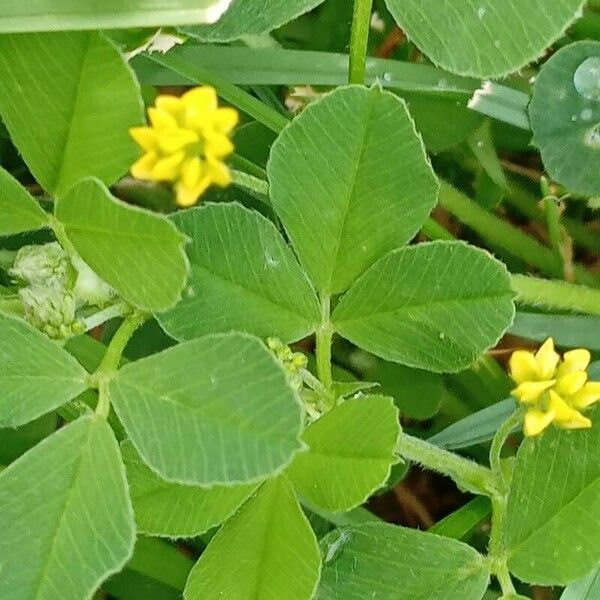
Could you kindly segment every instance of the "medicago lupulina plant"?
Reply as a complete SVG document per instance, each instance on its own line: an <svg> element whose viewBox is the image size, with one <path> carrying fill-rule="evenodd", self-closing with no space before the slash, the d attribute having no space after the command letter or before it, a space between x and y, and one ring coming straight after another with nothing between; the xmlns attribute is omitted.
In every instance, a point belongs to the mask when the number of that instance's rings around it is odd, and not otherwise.
<svg viewBox="0 0 600 600"><path fill-rule="evenodd" d="M167 599L204 600L460 600L536 598L600 598L600 416L600 296L598 214L600 191L600 44L598 2L563 0L425 2L421 0L126 0L41 0L0 5L0 496L0 599L5 600ZM420 465L426 488L419 498L408 474L410 464Z"/></svg>

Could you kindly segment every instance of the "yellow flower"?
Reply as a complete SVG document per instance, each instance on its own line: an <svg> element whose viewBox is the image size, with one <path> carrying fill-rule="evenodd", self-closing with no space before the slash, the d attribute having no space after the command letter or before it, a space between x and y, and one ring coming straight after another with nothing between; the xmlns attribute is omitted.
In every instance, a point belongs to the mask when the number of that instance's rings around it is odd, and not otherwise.
<svg viewBox="0 0 600 600"><path fill-rule="evenodd" d="M552 421L561 428L570 429L587 428L591 427L591 420L579 412L600 400L600 382L589 382L586 370L592 357L587 349L578 349L567 352L562 357L555 351L553 341L551 337L534 353L520 350L513 353L510 360L510 376L519 385L511 392L527 409L525 417L524 430L527 436L539 435Z"/></svg>
<svg viewBox="0 0 600 600"><path fill-rule="evenodd" d="M131 173L135 178L149 181L174 183L177 204L185 207L193 205L212 183L224 188L231 183L231 175L223 160L232 153L234 148L229 136L238 121L238 113L234 108L218 107L216 91L213 87L196 87L179 97L162 94L156 98L155 106L148 109L150 126L130 128L130 134L145 153L131 168Z"/></svg>

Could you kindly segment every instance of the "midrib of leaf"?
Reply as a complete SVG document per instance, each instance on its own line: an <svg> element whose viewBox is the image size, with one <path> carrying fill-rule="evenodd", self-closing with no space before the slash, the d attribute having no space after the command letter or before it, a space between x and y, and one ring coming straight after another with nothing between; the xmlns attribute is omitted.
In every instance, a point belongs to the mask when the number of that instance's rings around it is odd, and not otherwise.
<svg viewBox="0 0 600 600"><path fill-rule="evenodd" d="M245 286L241 283L235 282L227 278L226 276L211 270L208 268L198 263L191 263L195 266L234 288L238 288L247 294L257 298L260 301L266 304L274 306L279 308L289 315L295 318L302 318L308 321L311 321L311 327L316 328L316 323L312 323L312 318L307 315L294 312L288 307L273 299L262 295L260 293Z"/></svg>
<svg viewBox="0 0 600 600"><path fill-rule="evenodd" d="M70 145L73 131L73 126L74 116L81 101L82 84L82 80L87 68L87 64L89 59L90 49L94 39L99 39L99 34L95 33L88 33L87 38L86 49L80 65L76 90L70 112L64 144L64 149L61 158L59 170L53 181L52 190L58 189L63 179L64 173L66 152Z"/></svg>
<svg viewBox="0 0 600 600"><path fill-rule="evenodd" d="M38 579L35 591L35 596L34 600L38 600L40 597L41 585L46 576L54 550L59 533L65 521L69 506L71 503L74 490L74 484L80 474L82 466L84 451L88 450L89 445L94 425L91 417L90 420L89 432L77 459L70 485L62 510L60 517L50 542L50 547L45 560L42 571Z"/></svg>
<svg viewBox="0 0 600 600"><path fill-rule="evenodd" d="M355 162L356 167L352 177L348 195L344 202L345 208L333 256L333 263L331 271L328 278L328 288L331 288L331 283L336 271L339 257L339 253L342 243L343 236L350 210L350 206L356 186L360 164L365 151L366 141L366 136L369 129L370 120L372 116L374 105L374 95L373 91L369 91L368 96L367 114L364 120L364 126ZM329 293L330 289L324 290Z"/></svg>
<svg viewBox="0 0 600 600"><path fill-rule="evenodd" d="M166 395L158 395L155 390L150 390L136 384L126 383L122 382L116 382L117 386L128 387L141 392L146 396L157 397L165 403L194 412L206 422L208 423L227 427L230 432L237 433L241 429L246 433L250 433L263 439L267 438L274 441L284 442L289 442L290 438L279 435L273 435L271 431L266 436L264 430L259 430L248 426L248 421L236 421L231 418L223 418L202 412L202 406L190 406ZM145 398L143 402L148 402Z"/></svg>
<svg viewBox="0 0 600 600"><path fill-rule="evenodd" d="M262 566L265 560L265 556L271 540L272 533L276 528L267 526L264 530L263 542L261 545L259 559L259 567L258 575L255 582L253 598L259 600L261 596L260 592L263 587L263 574L264 570ZM273 512L272 509L274 505L276 493L272 493L269 503L269 509L266 514L270 516ZM278 486L282 484L277 481Z"/></svg>
<svg viewBox="0 0 600 600"><path fill-rule="evenodd" d="M341 319L339 322L345 323L353 321L362 320L377 316L397 313L412 309L420 309L434 305L439 305L457 303L475 303L482 300L487 300L498 299L506 297L511 297L511 293L499 293L491 295L483 295L471 298L453 297L447 299L435 300L406 305L396 308L384 310L376 311L359 316ZM334 325L337 320L334 311L333 319Z"/></svg>

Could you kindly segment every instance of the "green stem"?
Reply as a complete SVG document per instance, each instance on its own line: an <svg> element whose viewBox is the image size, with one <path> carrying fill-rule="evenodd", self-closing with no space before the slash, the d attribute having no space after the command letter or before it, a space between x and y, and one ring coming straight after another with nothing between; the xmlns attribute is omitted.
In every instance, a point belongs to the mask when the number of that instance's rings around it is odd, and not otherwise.
<svg viewBox="0 0 600 600"><path fill-rule="evenodd" d="M263 202L269 204L268 196L269 192L269 186L268 182L261 178L259 178L245 172L237 170L231 170L232 179L232 183L236 186L248 192L254 197Z"/></svg>
<svg viewBox="0 0 600 600"><path fill-rule="evenodd" d="M354 5L350 46L349 69L349 83L354 84L364 84L365 78L365 70L371 15L373 0L354 0Z"/></svg>
<svg viewBox="0 0 600 600"><path fill-rule="evenodd" d="M316 350L317 372L320 381L328 391L331 387L333 382L331 364L331 348L333 332L333 328L330 319L330 295L323 295L321 298L321 323L316 333Z"/></svg>
<svg viewBox="0 0 600 600"><path fill-rule="evenodd" d="M594 315L600 315L600 290L581 285L577 285L562 281L546 280L523 275L512 274L511 279L511 285L516 294L516 301L535 306L541 306L554 309L567 310Z"/></svg>
<svg viewBox="0 0 600 600"><path fill-rule="evenodd" d="M489 555L492 560L492 571L498 580L504 595L514 594L515 590L507 565L506 552L504 546L504 524L506 512L506 495L496 495L492 497L492 516L489 549Z"/></svg>
<svg viewBox="0 0 600 600"><path fill-rule="evenodd" d="M561 279L565 279L565 263L562 248L562 230L560 222L560 212L556 197L549 196L544 199L545 214L548 233L551 245L557 265L557 271L560 275Z"/></svg>
<svg viewBox="0 0 600 600"><path fill-rule="evenodd" d="M110 381L117 372L124 351L127 344L136 330L150 317L149 313L141 312L136 311L126 318L114 334L108 346L105 354L96 372L92 377L97 383L99 395L98 403L95 412L104 418L107 418L110 410L110 395L108 387Z"/></svg>
<svg viewBox="0 0 600 600"><path fill-rule="evenodd" d="M417 463L429 469L449 476L461 487L475 494L492 496L498 493L493 475L491 470L451 452L442 449L424 440L402 433L397 448L398 454L404 458Z"/></svg>
<svg viewBox="0 0 600 600"><path fill-rule="evenodd" d="M75 256L79 256L75 248L68 238L65 231L63 224L57 219L53 215L49 215L49 222L55 236L57 240L62 247L64 251L72 257Z"/></svg>
<svg viewBox="0 0 600 600"><path fill-rule="evenodd" d="M494 436L491 444L489 456L490 465L497 482L502 484L502 488L503 492L507 491L508 482L504 474L501 463L501 451L507 439L518 426L522 422L523 414L521 410L517 410L502 424Z"/></svg>
<svg viewBox="0 0 600 600"><path fill-rule="evenodd" d="M502 248L551 276L560 277L554 255L551 249L541 244L521 231L490 212L481 207L467 196L447 183L442 182L439 197L439 202L441 206L488 241ZM575 265L575 274L578 281L587 285L594 286L600 286L600 279L580 265Z"/></svg>
<svg viewBox="0 0 600 600"><path fill-rule="evenodd" d="M113 318L125 316L127 314L131 311L131 307L126 302L121 302L108 307L91 315L84 320L86 331L88 331L100 325Z"/></svg>

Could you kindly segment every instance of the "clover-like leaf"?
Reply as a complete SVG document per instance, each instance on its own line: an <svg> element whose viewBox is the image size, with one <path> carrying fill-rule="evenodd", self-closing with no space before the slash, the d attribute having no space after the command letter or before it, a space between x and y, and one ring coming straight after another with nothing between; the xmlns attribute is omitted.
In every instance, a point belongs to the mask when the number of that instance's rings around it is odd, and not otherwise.
<svg viewBox="0 0 600 600"><path fill-rule="evenodd" d="M315 292L288 245L272 223L260 214L233 203L208 205L176 214L172 219L178 228L193 240L186 250L192 267L189 286L182 300L170 311L159 316L160 323L168 333L178 339L190 339L211 333L242 331L262 337L276 336L287 342L305 337L314 331L321 317Z"/></svg>
<svg viewBox="0 0 600 600"><path fill-rule="evenodd" d="M388 8L399 25L412 41L436 64L455 73L482 78L497 78L515 71L540 57L549 45L561 37L568 26L580 17L584 2L580 0L529 0L522 2L511 0L443 0L437 3L426 0L385 0Z"/></svg>
<svg viewBox="0 0 600 600"><path fill-rule="evenodd" d="M386 359L414 367L439 372L455 372L466 368L483 352L494 345L512 322L514 311L509 275L504 266L484 251L460 242L433 242L400 249L387 254L365 273L343 297L333 312L332 319L335 329L343 336L357 345Z"/></svg>
<svg viewBox="0 0 600 600"><path fill-rule="evenodd" d="M29 600L57 598L64 600L88 599L107 576L120 570L132 554L135 540L135 525L123 467L117 443L109 426L104 420L92 415L80 419L64 427L46 439L0 473L0 563L2 567L0 581L0 597L7 600Z"/></svg>
<svg viewBox="0 0 600 600"><path fill-rule="evenodd" d="M264 484L220 530L212 540L191 572L184 593L185 600L203 600L207 598L234 598L238 600L252 600L272 598L288 598L296 600L311 600L318 582L321 564L318 546L313 532L295 496L292 486L284 475Z"/></svg>
<svg viewBox="0 0 600 600"><path fill-rule="evenodd" d="M600 195L600 43L590 41L571 44L561 49L544 64L536 79L529 109L530 121L534 136L534 143L539 147L544 165L552 177L575 192L588 195Z"/></svg>
<svg viewBox="0 0 600 600"><path fill-rule="evenodd" d="M155 355L129 364L122 368L109 386L114 407L134 446L146 463L163 478L176 483L206 485L255 482L282 470L302 447L299 437L302 426L302 409L281 368L274 357L258 339L245 334L232 333L207 336L183 343Z"/></svg>
<svg viewBox="0 0 600 600"><path fill-rule="evenodd" d="M283 131L273 146L268 165L272 203L283 223L301 262L319 291L338 294L348 288L366 269L387 252L403 245L413 237L435 204L438 184L424 152L424 147L403 101L397 97L376 87L369 89L358 86L342 87L313 103Z"/></svg>
<svg viewBox="0 0 600 600"><path fill-rule="evenodd" d="M183 246L185 238L166 217L127 204L113 197L103 183L92 178L82 180L59 199L56 205L56 216L64 226L67 237L80 255L91 268L126 300L137 307L154 312L168 309L178 301L187 280L189 266Z"/></svg>
<svg viewBox="0 0 600 600"><path fill-rule="evenodd" d="M15 143L33 174L45 189L59 195L84 176L95 176L110 185L126 172L139 153L128 133L128 128L143 122L142 103L139 86L131 70L115 46L98 32L60 32L54 33L0 35L0 113Z"/></svg>
<svg viewBox="0 0 600 600"><path fill-rule="evenodd" d="M15 427L28 422L64 404L81 393L88 387L86 371L74 358L48 337L22 320L0 314L0 427Z"/></svg>
<svg viewBox="0 0 600 600"><path fill-rule="evenodd" d="M299 493L313 504L328 511L347 511L361 504L388 479L391 467L397 460L394 453L400 431L398 413L391 399L380 396L368 396L348 400L319 419L304 431L303 440L309 447L309 452L297 455L288 472Z"/></svg>

